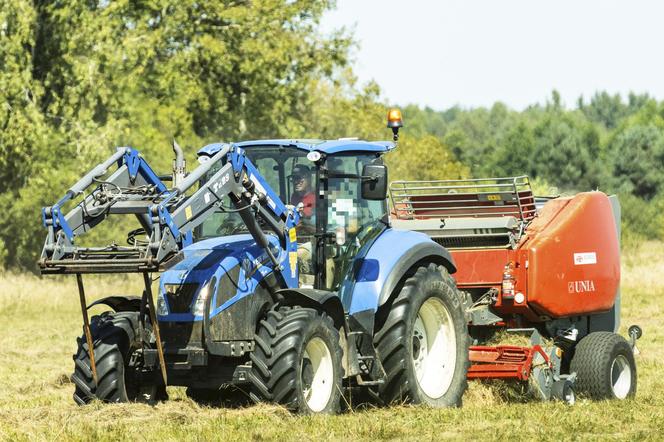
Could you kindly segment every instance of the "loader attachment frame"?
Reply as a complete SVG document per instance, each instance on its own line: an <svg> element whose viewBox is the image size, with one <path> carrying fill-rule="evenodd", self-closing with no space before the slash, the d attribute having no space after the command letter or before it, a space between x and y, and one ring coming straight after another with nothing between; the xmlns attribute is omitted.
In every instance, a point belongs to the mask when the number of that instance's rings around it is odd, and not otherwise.
<svg viewBox="0 0 664 442"><path fill-rule="evenodd" d="M299 222L299 214L285 205L246 156L244 150L234 145L225 145L222 149L210 157L170 190L136 150L131 148L118 148L116 152L89 172L67 191L55 205L42 209L42 221L48 232L39 264L42 274L125 273L149 273L165 270L182 259L181 250L192 242L192 231L219 208L223 208L222 201L228 196L234 208L226 209L239 212L250 233L266 253L280 274L286 270L270 249L268 240L258 222L258 218L264 221L267 228L277 236L283 249L290 253L296 252L296 242L290 239L289 231ZM143 233L150 239L144 242L136 241L129 246L109 245L98 247L80 247L75 244L77 237L85 233L113 214L136 216L142 227L138 233ZM187 197L186 192L199 183L218 162L223 165L191 195ZM280 278L283 289L292 286L297 277L297 269L290 269L290 276ZM64 216L62 207L80 195L84 198ZM109 168L115 164L119 167L104 180ZM87 195L86 189L97 186Z"/></svg>
<svg viewBox="0 0 664 442"><path fill-rule="evenodd" d="M110 215L117 214L131 214L135 215L146 233L151 234L154 229L149 214L149 208L170 193L162 180L139 154L137 150L128 148L117 148L115 153L94 168L67 190L65 194L56 204L42 209L42 221L48 232L39 263L42 274L57 273L119 273L153 271L158 270L158 264L140 247L119 246L114 244L100 247L79 247L75 245L76 238L95 227ZM63 214L63 207L83 194L83 199L67 213ZM118 168L105 178L109 169L115 164ZM86 194L90 186L96 186L93 190Z"/></svg>

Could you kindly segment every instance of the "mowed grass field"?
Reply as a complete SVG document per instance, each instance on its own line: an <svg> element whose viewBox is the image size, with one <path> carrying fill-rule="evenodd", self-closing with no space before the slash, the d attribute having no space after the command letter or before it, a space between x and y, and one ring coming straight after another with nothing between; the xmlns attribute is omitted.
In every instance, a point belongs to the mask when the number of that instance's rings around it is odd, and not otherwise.
<svg viewBox="0 0 664 442"><path fill-rule="evenodd" d="M72 355L76 337L81 334L81 321L75 278L40 278L30 275L0 274L0 440L154 440L376 440L438 440L446 438L481 440L527 439L568 440L661 440L664 436L664 243L647 243L623 254L623 287L622 333L633 323L643 326L644 334L638 345L638 392L635 399L622 402L595 402L580 399L574 407L551 402L504 400L504 387L472 383L464 399L464 408L438 410L407 406L353 410L338 416L295 416L276 406L264 405L235 409L200 406L186 397L182 388L169 387L170 401L153 406L138 404L111 405L95 403L85 407L76 406L71 398L73 387L69 380L73 367ZM110 294L139 293L139 277L128 279L87 277L88 300Z"/></svg>

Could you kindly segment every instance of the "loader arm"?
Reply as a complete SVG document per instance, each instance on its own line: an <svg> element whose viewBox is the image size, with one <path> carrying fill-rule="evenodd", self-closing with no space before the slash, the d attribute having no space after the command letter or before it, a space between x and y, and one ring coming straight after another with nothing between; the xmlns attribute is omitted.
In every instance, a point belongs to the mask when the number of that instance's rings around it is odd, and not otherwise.
<svg viewBox="0 0 664 442"><path fill-rule="evenodd" d="M187 244L187 233L192 231L219 209L237 211L257 244L264 249L280 275L280 285L285 288L297 286L297 246L294 228L299 221L299 215L297 211L285 205L246 155L244 150L236 146L226 146L195 170L161 202L151 207L152 222L154 226L149 246L153 257L161 263L181 251ZM219 162L223 166L193 194L175 206L170 205L171 201L176 199L197 183ZM263 220L265 225L279 240L281 252L275 254L258 220ZM228 196L234 208L224 208L223 201ZM283 257L281 251L286 252Z"/></svg>
<svg viewBox="0 0 664 442"><path fill-rule="evenodd" d="M226 145L171 189L167 188L135 149L121 148L105 161L94 168L66 192L65 196L54 205L43 209L42 218L48 233L39 264L43 273L116 273L157 271L180 259L184 248L192 242L192 230L217 210L230 210L238 212L257 244L263 248L279 274L279 281L283 288L297 286L297 247L294 228L299 221L299 213L285 205L245 154L245 150L233 145ZM136 216L149 239L147 245L119 246L114 244L100 247L79 247L75 245L76 237L92 229L111 214L121 215L132 214ZM279 239L280 251L272 247L258 219ZM209 171L220 164L221 168L208 179L191 196L186 196L187 191L200 183ZM82 194L84 199L66 214L62 215L62 206ZM101 179L114 163L119 167L105 179ZM227 196L233 207L224 207L223 202ZM97 185L87 196L84 192L93 185Z"/></svg>

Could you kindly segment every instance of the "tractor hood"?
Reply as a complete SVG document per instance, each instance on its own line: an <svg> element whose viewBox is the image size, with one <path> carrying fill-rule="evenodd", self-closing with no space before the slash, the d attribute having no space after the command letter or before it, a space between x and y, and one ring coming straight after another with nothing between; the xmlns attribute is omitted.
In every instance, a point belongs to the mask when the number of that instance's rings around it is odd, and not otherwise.
<svg viewBox="0 0 664 442"><path fill-rule="evenodd" d="M272 271L272 263L266 253L249 234L242 234L208 239L193 244L183 249L184 259L162 274L160 280L160 303L165 303L169 313L162 311L158 316L161 321L200 321L204 318L201 313L194 314L192 307L205 287L210 285L206 290L211 298L212 309L210 315L214 316L256 290L257 285ZM273 253L280 261L286 258L287 254L281 252L277 237L267 234ZM176 297L181 304L179 308L175 305ZM220 291L220 287L226 288Z"/></svg>
<svg viewBox="0 0 664 442"><path fill-rule="evenodd" d="M259 247L249 234L222 237L212 238L195 243L183 249L184 259L168 270L163 273L161 277L162 283L173 284L178 284L190 282L199 283L207 281L220 270L227 271L241 263L245 271L251 271L255 267L269 263L267 255L263 249ZM276 237L268 235L270 242L273 246L272 252L278 257L280 248Z"/></svg>

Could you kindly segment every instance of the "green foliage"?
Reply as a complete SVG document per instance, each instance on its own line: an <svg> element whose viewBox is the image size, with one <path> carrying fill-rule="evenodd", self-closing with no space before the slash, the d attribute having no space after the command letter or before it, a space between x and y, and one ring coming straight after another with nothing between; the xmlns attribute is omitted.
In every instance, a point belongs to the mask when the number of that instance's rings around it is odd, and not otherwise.
<svg viewBox="0 0 664 442"><path fill-rule="evenodd" d="M375 82L359 86L348 63L348 51L354 40L343 30L322 36L317 27L324 11L334 6L333 0L288 2L267 0L249 2L176 0L94 2L79 0L67 2L0 1L0 205L11 210L0 211L0 266L33 268L44 234L39 215L40 207L54 203L86 170L111 153L114 146L127 145L139 148L159 173L170 169L170 143L174 136L191 156L196 148L211 141L279 137L332 139L351 136L380 140L391 137L385 126L386 105ZM599 91L587 102L580 98L575 109L565 109L556 90L546 103L517 112L498 102L489 108L436 110L410 105L403 108L405 123L399 149L387 156L391 179L437 179L528 174L542 190L580 191L594 189L620 193L625 201L625 230L637 236L664 238L660 205L664 179L660 166L664 161L664 103L645 95L618 96ZM125 225L93 230L90 241L108 237L121 241Z"/></svg>
<svg viewBox="0 0 664 442"><path fill-rule="evenodd" d="M389 180L437 180L466 178L470 176L468 167L456 160L447 147L437 138L431 135L420 138L413 138L405 134L401 138L397 149L386 156L386 162L389 168Z"/></svg>
<svg viewBox="0 0 664 442"><path fill-rule="evenodd" d="M664 196L664 173L661 166L664 162L664 102L658 102L646 95L630 94L625 101L620 96L598 91L587 104L581 97L577 109L565 109L558 93L553 91L550 100L543 105L534 105L521 112L515 112L498 103L490 109L483 108L464 110L455 107L445 111L436 112L411 106L405 108L406 133L410 133L408 123L413 114L415 132L419 137L429 133L441 141L475 177L529 175L541 194L571 193L599 189L609 193L618 192L623 203L624 237L631 241L635 238L664 239L664 212L660 202ZM418 172L420 176L429 176L426 171ZM428 129L435 125L435 130Z"/></svg>
<svg viewBox="0 0 664 442"><path fill-rule="evenodd" d="M325 79L310 83L307 101L302 103L302 117L297 124L291 124L288 133L289 138L299 137L308 138L333 139L344 137L356 137L366 139L383 139L390 132L385 128L387 109L379 100L379 88L375 83L371 83L360 89L356 85L356 81L350 70L345 70L337 75L333 82Z"/></svg>
<svg viewBox="0 0 664 442"><path fill-rule="evenodd" d="M496 176L517 176L531 171L531 165L534 161L533 154L535 143L535 136L534 131L529 125L524 122L520 122L508 130L505 135L504 141L491 153L490 162Z"/></svg>
<svg viewBox="0 0 664 442"><path fill-rule="evenodd" d="M169 142L175 136L182 146L198 147L210 141L289 136L291 128L298 127L310 111L305 105L313 82L330 77L346 63L350 39L343 31L321 36L317 29L321 14L333 5L332 1L305 0L294 2L267 0L249 2L177 0L92 2L79 0L67 2L36 2L0 0L0 203L6 208L0 216L0 238L3 248L0 264L32 268L44 237L39 214L41 206L51 204L88 169L112 152L114 145L138 146L158 171L168 171L170 164Z"/></svg>
<svg viewBox="0 0 664 442"><path fill-rule="evenodd" d="M599 135L593 126L577 119L572 114L549 112L533 127L535 142L531 155L529 173L535 177L541 176L563 189L575 189L580 190L597 188L601 181L602 167L596 160L600 156Z"/></svg>
<svg viewBox="0 0 664 442"><path fill-rule="evenodd" d="M655 199L651 201L646 201L629 193L624 193L619 195L621 206L622 224L621 229L623 244L629 246L639 244L644 241L664 238L664 219L661 215L664 210L664 196L659 196Z"/></svg>
<svg viewBox="0 0 664 442"><path fill-rule="evenodd" d="M379 88L374 82L357 91L356 81L351 72L347 70L340 75L338 81L319 81L312 84L312 90L309 95L310 99L307 105L310 111L309 115L303 118L300 126L292 128L292 136L317 137L323 139L333 139L350 136L372 140L389 138L391 134L385 127L388 108L379 101ZM404 112L407 128L402 132L397 149L386 156L390 180L431 179L449 179L469 177L469 168L460 163L440 139L428 133L427 129L423 126L413 134L410 128L410 115ZM424 111L423 115L431 115L433 111ZM416 112L417 108L409 107ZM415 115L416 122L419 117Z"/></svg>
<svg viewBox="0 0 664 442"><path fill-rule="evenodd" d="M610 95L604 91L595 93L588 104L585 104L582 96L579 100L578 107L590 121L601 124L610 129L615 128L621 120L641 109L645 104L652 100L646 95L638 95L630 93L628 97L628 102L624 104L620 94Z"/></svg>
<svg viewBox="0 0 664 442"><path fill-rule="evenodd" d="M650 124L646 126L642 125L629 126L616 134L609 146L616 185L622 192L628 192L634 196L649 200L662 193L664 189L664 170L660 166L664 164L664 131Z"/></svg>
<svg viewBox="0 0 664 442"><path fill-rule="evenodd" d="M558 188L552 185L544 179L538 177L536 178L531 178L530 181L532 191L535 196L547 197L558 196L561 194Z"/></svg>

